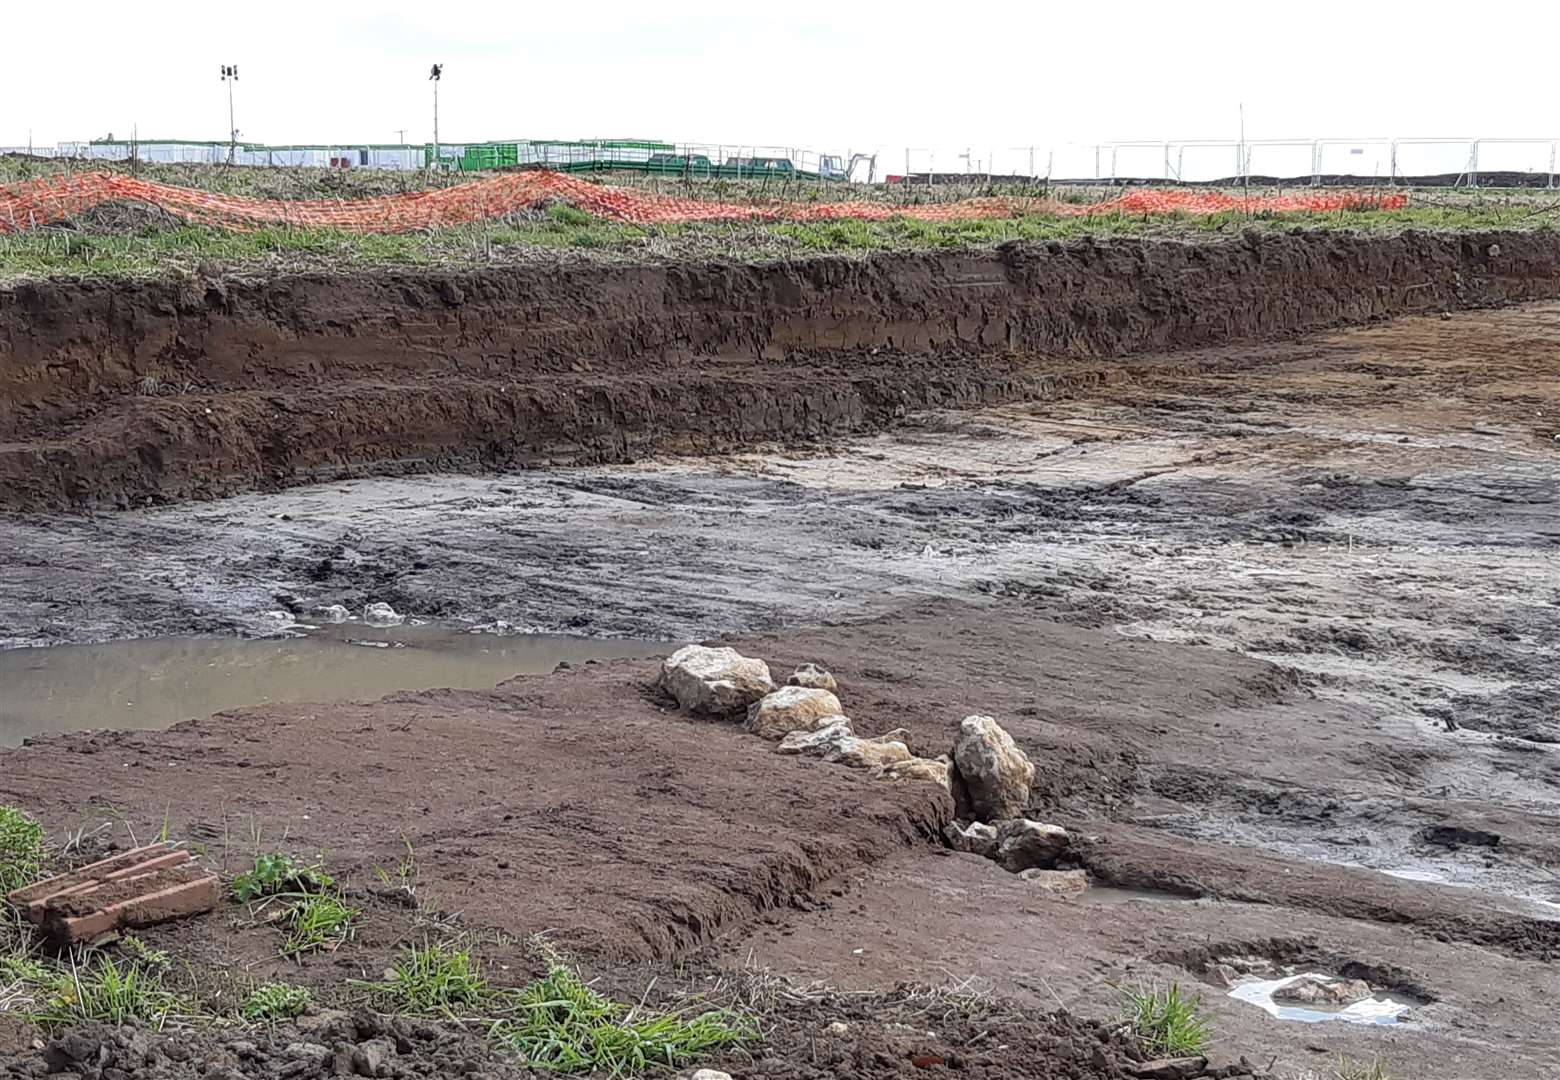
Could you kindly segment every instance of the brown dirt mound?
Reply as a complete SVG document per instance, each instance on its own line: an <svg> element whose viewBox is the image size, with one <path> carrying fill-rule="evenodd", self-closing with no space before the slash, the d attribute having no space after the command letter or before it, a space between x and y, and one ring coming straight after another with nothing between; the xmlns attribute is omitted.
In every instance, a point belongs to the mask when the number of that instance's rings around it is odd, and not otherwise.
<svg viewBox="0 0 1560 1080"><path fill-rule="evenodd" d="M1546 233L1369 238L1317 233L1260 237L1200 245L1143 242L1005 247L992 252L736 265L524 267L485 271L113 283L38 283L0 289L0 508L126 506L369 472L515 467L553 462L621 462L656 451L716 450L771 439L811 439L881 426L912 408L1035 399L1110 377L1119 365L1098 358L1262 339L1411 313L1560 295L1560 245Z"/></svg>

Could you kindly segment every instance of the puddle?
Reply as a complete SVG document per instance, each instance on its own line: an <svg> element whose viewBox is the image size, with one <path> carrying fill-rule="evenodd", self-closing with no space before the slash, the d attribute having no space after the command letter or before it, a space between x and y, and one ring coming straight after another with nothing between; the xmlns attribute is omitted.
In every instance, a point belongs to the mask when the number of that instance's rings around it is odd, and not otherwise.
<svg viewBox="0 0 1560 1080"><path fill-rule="evenodd" d="M1391 1025L1399 1023L1408 1011L1425 1004L1412 996L1377 990L1372 997L1344 1006L1305 1005L1273 1001L1273 991L1311 975L1326 975L1318 972L1302 972L1288 977L1265 980L1256 979L1240 984L1228 992L1230 997L1256 1005L1278 1019L1311 1023L1333 1020L1372 1025Z"/></svg>
<svg viewBox="0 0 1560 1080"><path fill-rule="evenodd" d="M514 675L550 672L559 662L655 655L667 651L664 643L538 635L505 636L467 633L425 626L378 629L356 624L323 628L304 637L265 640L176 638L123 641L100 645L0 650L0 746L13 746L32 735L93 729L161 729L185 719L248 705L305 701L371 701L396 691L441 687L488 688Z"/></svg>
<svg viewBox="0 0 1560 1080"><path fill-rule="evenodd" d="M1174 902L1192 902L1199 898L1164 891L1136 888L1092 885L1079 896L1080 903L1110 906L1139 901L1155 903Z"/></svg>

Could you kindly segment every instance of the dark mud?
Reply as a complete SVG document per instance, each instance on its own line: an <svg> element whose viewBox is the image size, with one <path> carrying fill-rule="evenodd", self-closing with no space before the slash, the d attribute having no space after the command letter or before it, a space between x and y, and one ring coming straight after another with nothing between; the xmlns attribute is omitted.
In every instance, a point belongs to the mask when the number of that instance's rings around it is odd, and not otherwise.
<svg viewBox="0 0 1560 1080"><path fill-rule="evenodd" d="M1091 359L1285 336L1403 314L1506 303L1560 294L1560 246L1546 233L1368 238L1316 232L1205 243L1129 242L1005 246L992 253L888 256L752 266L519 268L457 275L410 274L152 282L139 284L38 283L0 290L0 507L124 507L358 474L630 461L654 451L719 451L765 439L803 440L876 429L914 409L1038 399L1098 374L1048 371L1036 357Z"/></svg>

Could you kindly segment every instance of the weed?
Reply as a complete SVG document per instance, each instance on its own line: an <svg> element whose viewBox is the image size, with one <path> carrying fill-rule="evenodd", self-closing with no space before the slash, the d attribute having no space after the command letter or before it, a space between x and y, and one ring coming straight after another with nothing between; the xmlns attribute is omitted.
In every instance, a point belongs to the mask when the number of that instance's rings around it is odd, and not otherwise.
<svg viewBox="0 0 1560 1080"><path fill-rule="evenodd" d="M383 983L371 986L386 1011L436 1014L454 1018L460 1006L469 1011L490 1002L494 994L469 951L457 948L452 944L434 944L421 947L410 946L394 966L392 978Z"/></svg>
<svg viewBox="0 0 1560 1080"><path fill-rule="evenodd" d="M334 879L323 870L321 863L302 864L282 852L256 855L253 868L236 876L233 883L234 896L241 902L249 902L267 897L291 894L322 894L333 887Z"/></svg>
<svg viewBox="0 0 1560 1080"><path fill-rule="evenodd" d="M120 948L137 964L149 970L164 973L171 969L172 965L171 959L166 951L154 949L146 945L140 938L131 935L123 938L119 943Z"/></svg>
<svg viewBox="0 0 1560 1080"><path fill-rule="evenodd" d="M293 905L286 913L287 934L281 951L284 956L294 957L310 952L334 949L349 939L353 932L353 922L360 913L333 895L311 895Z"/></svg>
<svg viewBox="0 0 1560 1080"><path fill-rule="evenodd" d="M579 227L588 226L595 223L595 217L588 212L562 203L555 203L547 207L547 215L551 221L564 226Z"/></svg>
<svg viewBox="0 0 1560 1080"><path fill-rule="evenodd" d="M71 957L69 970L55 973L45 969L47 989L51 992L44 1007L34 1013L34 1019L49 1026L93 1022L120 1025L133 1021L160 1028L173 1016L192 1014L194 1008L184 997L166 988L159 973L133 962L122 965L100 953L86 953Z"/></svg>
<svg viewBox="0 0 1560 1080"><path fill-rule="evenodd" d="M593 990L569 967L553 964L546 976L509 995L514 1017L495 1026L494 1035L517 1052L525 1065L533 1069L563 1072L605 1071L614 1076L636 1074L654 1066L679 1068L710 1052L756 1038L756 1028L744 1015L716 1009L688 1018L675 1013L642 1016Z"/></svg>
<svg viewBox="0 0 1560 1080"><path fill-rule="evenodd" d="M245 1019L269 1021L294 1018L302 1014L312 1000L312 992L308 988L282 983L267 983L256 988L250 993L241 1006L241 1014Z"/></svg>
<svg viewBox="0 0 1560 1080"><path fill-rule="evenodd" d="M44 865L44 831L41 825L26 812L11 806L0 806L0 895L31 883L38 877Z"/></svg>
<svg viewBox="0 0 1560 1080"><path fill-rule="evenodd" d="M1123 1021L1129 1024L1134 1033L1155 1051L1170 1056L1194 1055L1203 1052L1211 1040L1211 1022L1200 1013L1200 999L1183 992L1176 982L1167 988L1114 986L1127 1000Z"/></svg>
<svg viewBox="0 0 1560 1080"><path fill-rule="evenodd" d="M1380 1058L1373 1059L1369 1064L1357 1063L1345 1058L1340 1057L1335 1073L1336 1080L1394 1080L1394 1076L1389 1072L1385 1060Z"/></svg>
<svg viewBox="0 0 1560 1080"><path fill-rule="evenodd" d="M403 892L408 896L415 896L419 873L414 849L409 839L403 834L401 838L405 849L405 855L399 860L395 873L395 880ZM391 875L381 867L376 867L375 872L382 884L388 886L392 884Z"/></svg>

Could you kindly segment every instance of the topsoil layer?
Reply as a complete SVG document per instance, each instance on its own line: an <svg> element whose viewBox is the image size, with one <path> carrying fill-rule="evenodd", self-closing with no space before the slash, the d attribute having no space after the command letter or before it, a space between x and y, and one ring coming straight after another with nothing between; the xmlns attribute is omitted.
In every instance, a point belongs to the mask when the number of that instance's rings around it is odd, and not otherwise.
<svg viewBox="0 0 1560 1080"><path fill-rule="evenodd" d="M0 509L118 506L198 497L357 473L625 461L659 450L716 450L769 439L807 439L880 426L915 408L1040 398L1110 376L1108 357L1288 335L1397 315L1560 296L1560 241L1543 233L1363 237L1313 232L1194 244L1155 241L1004 246L993 251L748 265L527 267L468 272L105 283L51 282L0 290ZM1038 357L1094 360L1059 373Z"/></svg>

